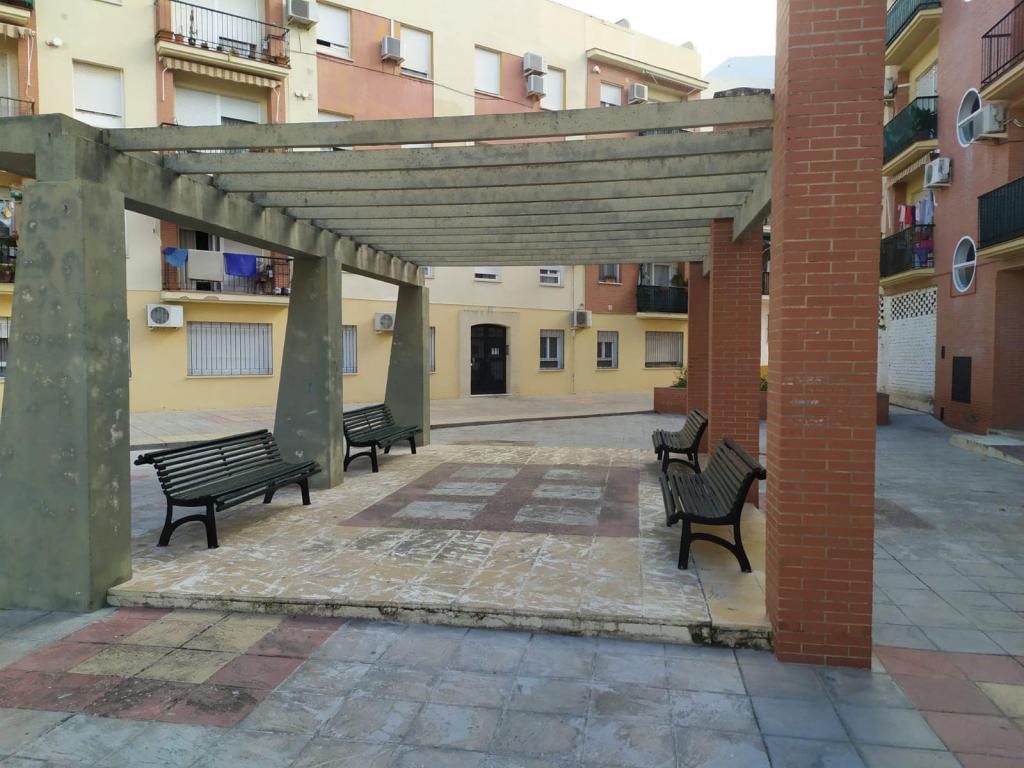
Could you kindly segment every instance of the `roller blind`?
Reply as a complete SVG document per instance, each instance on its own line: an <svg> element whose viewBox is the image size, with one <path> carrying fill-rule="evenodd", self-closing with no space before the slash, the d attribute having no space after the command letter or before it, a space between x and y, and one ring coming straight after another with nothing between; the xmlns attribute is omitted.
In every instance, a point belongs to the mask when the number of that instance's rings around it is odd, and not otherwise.
<svg viewBox="0 0 1024 768"><path fill-rule="evenodd" d="M554 68L549 68L546 78L546 90L547 92L540 102L542 108L556 111L565 109L565 72Z"/></svg>
<svg viewBox="0 0 1024 768"><path fill-rule="evenodd" d="M401 70L431 78L431 34L426 32L408 27L401 27L401 46L404 59Z"/></svg>
<svg viewBox="0 0 1024 768"><path fill-rule="evenodd" d="M10 318L6 317L0 317L0 379L4 379L7 365L8 350L10 327Z"/></svg>
<svg viewBox="0 0 1024 768"><path fill-rule="evenodd" d="M93 126L103 128L124 128L123 111L122 76L121 70L97 66L80 62L73 62L73 81L75 112L76 118Z"/></svg>
<svg viewBox="0 0 1024 768"><path fill-rule="evenodd" d="M350 56L351 46L351 15L349 10L325 3L319 3L319 20L316 26L317 44L333 49L346 56Z"/></svg>
<svg viewBox="0 0 1024 768"><path fill-rule="evenodd" d="M647 331L645 340L646 346L645 366L650 367L680 367L682 363L683 341L683 332L661 332Z"/></svg>
<svg viewBox="0 0 1024 768"><path fill-rule="evenodd" d="M618 368L618 363L617 355L618 351L618 331L599 331L597 337L597 368Z"/></svg>
<svg viewBox="0 0 1024 768"><path fill-rule="evenodd" d="M501 58L499 53L481 48L475 48L476 64L475 90L494 95L501 95Z"/></svg>

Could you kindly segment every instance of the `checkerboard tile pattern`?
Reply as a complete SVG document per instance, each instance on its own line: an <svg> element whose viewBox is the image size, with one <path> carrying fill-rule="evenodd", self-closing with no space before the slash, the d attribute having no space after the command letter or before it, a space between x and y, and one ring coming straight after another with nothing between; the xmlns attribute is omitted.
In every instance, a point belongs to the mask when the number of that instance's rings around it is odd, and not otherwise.
<svg viewBox="0 0 1024 768"><path fill-rule="evenodd" d="M343 621L331 618L223 614L182 610L126 608L43 647L0 670L0 708L40 710L197 725L231 727L240 721L324 643Z"/></svg>

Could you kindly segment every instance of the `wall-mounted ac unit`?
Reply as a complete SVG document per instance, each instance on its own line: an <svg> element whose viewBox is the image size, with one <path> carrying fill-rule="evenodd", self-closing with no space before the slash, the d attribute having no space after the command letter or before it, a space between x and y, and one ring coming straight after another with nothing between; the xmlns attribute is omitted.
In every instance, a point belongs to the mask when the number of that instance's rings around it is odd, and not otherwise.
<svg viewBox="0 0 1024 768"><path fill-rule="evenodd" d="M592 312L587 310L573 310L571 313L570 323L571 327L575 329L590 328L592 324Z"/></svg>
<svg viewBox="0 0 1024 768"><path fill-rule="evenodd" d="M973 131L973 140L989 140L1007 137L1006 128L1007 119L1005 107L998 104L985 104L969 118Z"/></svg>
<svg viewBox="0 0 1024 768"><path fill-rule="evenodd" d="M527 75L526 82L527 95L532 98L542 98L546 95L545 84L545 79L543 75Z"/></svg>
<svg viewBox="0 0 1024 768"><path fill-rule="evenodd" d="M897 88L896 78L890 77L886 77L884 81L883 92L883 100L890 101L894 100Z"/></svg>
<svg viewBox="0 0 1024 768"><path fill-rule="evenodd" d="M951 163L949 158L940 157L926 164L924 175L924 187L929 188L946 187L950 186L951 180Z"/></svg>
<svg viewBox="0 0 1024 768"><path fill-rule="evenodd" d="M542 75L547 74L548 69L544 58L542 55L534 53L525 53L523 57L523 72L525 76L532 75Z"/></svg>
<svg viewBox="0 0 1024 768"><path fill-rule="evenodd" d="M628 104L637 104L646 103L648 100L648 87L646 84L638 83L634 83L629 86L628 93Z"/></svg>
<svg viewBox="0 0 1024 768"><path fill-rule="evenodd" d="M388 61L403 62L404 58L401 53L401 43L400 39L390 36L384 36L381 42L381 57L382 61Z"/></svg>
<svg viewBox="0 0 1024 768"><path fill-rule="evenodd" d="M307 28L313 26L317 21L317 5L315 0L287 0L287 17L288 23L292 25Z"/></svg>
<svg viewBox="0 0 1024 768"><path fill-rule="evenodd" d="M395 312L377 312L374 317L374 328L376 332L390 332L394 330L395 322Z"/></svg>
<svg viewBox="0 0 1024 768"><path fill-rule="evenodd" d="M158 304L147 304L147 326L150 328L180 328L184 326L183 317L183 307L174 305Z"/></svg>

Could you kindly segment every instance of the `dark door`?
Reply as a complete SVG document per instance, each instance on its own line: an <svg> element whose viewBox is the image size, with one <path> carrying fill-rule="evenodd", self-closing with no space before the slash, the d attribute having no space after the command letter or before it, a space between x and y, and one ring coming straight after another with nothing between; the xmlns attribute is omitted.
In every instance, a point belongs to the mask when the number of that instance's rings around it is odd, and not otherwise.
<svg viewBox="0 0 1024 768"><path fill-rule="evenodd" d="M472 326L471 331L471 394L506 394L506 371L507 361L506 328L498 325L483 324Z"/></svg>

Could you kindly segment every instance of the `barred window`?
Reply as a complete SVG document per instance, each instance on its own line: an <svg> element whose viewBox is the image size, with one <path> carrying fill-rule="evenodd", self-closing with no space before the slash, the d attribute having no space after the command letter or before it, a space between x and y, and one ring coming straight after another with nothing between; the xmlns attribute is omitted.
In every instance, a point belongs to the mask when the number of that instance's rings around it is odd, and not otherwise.
<svg viewBox="0 0 1024 768"><path fill-rule="evenodd" d="M258 323L188 322L188 376L227 376L272 375L273 369L272 324Z"/></svg>
<svg viewBox="0 0 1024 768"><path fill-rule="evenodd" d="M618 331L599 331L597 335L597 368L603 368L614 369L618 367Z"/></svg>
<svg viewBox="0 0 1024 768"><path fill-rule="evenodd" d="M541 330L540 335L540 369L563 369L564 330Z"/></svg>
<svg viewBox="0 0 1024 768"><path fill-rule="evenodd" d="M645 336L646 347L645 366L650 367L681 367L683 360L683 332L662 332L648 331Z"/></svg>
<svg viewBox="0 0 1024 768"><path fill-rule="evenodd" d="M5 377L7 362L10 327L10 318L6 317L0 317L0 380Z"/></svg>
<svg viewBox="0 0 1024 768"><path fill-rule="evenodd" d="M429 329L429 372L434 373L436 370L435 344L436 328L432 326Z"/></svg>
<svg viewBox="0 0 1024 768"><path fill-rule="evenodd" d="M612 282L616 283L621 282L620 277L620 264L600 264L598 267L599 273L598 278L599 282Z"/></svg>
<svg viewBox="0 0 1024 768"><path fill-rule="evenodd" d="M541 285L561 286L562 281L562 271L560 267L541 267L539 270L539 281Z"/></svg>
<svg viewBox="0 0 1024 768"><path fill-rule="evenodd" d="M353 325L342 325L342 370L343 374L354 374L358 372L357 357L357 326Z"/></svg>

